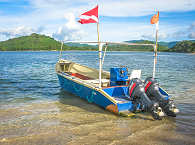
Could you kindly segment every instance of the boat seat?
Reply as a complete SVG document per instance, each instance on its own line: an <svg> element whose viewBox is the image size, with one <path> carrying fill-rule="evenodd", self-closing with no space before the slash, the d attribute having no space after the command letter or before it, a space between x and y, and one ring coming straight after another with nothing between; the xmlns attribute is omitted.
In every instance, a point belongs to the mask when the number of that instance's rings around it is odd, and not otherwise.
<svg viewBox="0 0 195 145"><path fill-rule="evenodd" d="M78 73L71 73L71 77L72 76L79 78L83 80L88 80L92 79L88 77Z"/></svg>
<svg viewBox="0 0 195 145"><path fill-rule="evenodd" d="M105 87L109 86L110 80L108 79L102 79L102 86ZM86 80L87 83L91 83L97 85L99 84L99 79L93 79L95 80L92 79L90 80Z"/></svg>

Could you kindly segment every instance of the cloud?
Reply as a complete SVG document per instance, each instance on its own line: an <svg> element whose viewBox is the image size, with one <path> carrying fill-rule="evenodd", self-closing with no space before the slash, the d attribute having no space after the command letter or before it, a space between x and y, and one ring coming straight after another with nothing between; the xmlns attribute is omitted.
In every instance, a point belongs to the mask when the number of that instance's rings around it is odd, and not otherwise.
<svg viewBox="0 0 195 145"><path fill-rule="evenodd" d="M159 1L153 0L122 0L118 1L110 0L102 0L99 2L103 4L102 5L103 9L102 8L103 13L102 14L106 16L143 16L153 14L155 9L157 9L161 11L162 12L169 12L188 11L195 10L195 0L157 0Z"/></svg>
<svg viewBox="0 0 195 145"><path fill-rule="evenodd" d="M0 34L2 38L2 36L6 39L8 39L17 37L22 36L29 35L33 33L41 33L44 29L43 27L33 28L24 26L20 26L15 28L10 29L6 29L0 30Z"/></svg>
<svg viewBox="0 0 195 145"><path fill-rule="evenodd" d="M192 32L187 36L191 39L195 39L195 32Z"/></svg>
<svg viewBox="0 0 195 145"><path fill-rule="evenodd" d="M158 2L155 0L136 0L138 1L130 0L122 0L118 1L114 0L99 0L99 16L124 17L133 17L146 16L154 14L155 7L162 12L183 12L188 11L195 10L195 0L159 0ZM69 0L31 0L31 4L35 9L34 15L40 14L43 19L39 19L42 21L49 21L48 25L52 22L64 21L64 13L68 13L71 12L77 17L82 13L94 7L97 3L93 0L79 0L75 1ZM133 25L133 28L140 28L136 30L130 30L128 34L126 34L127 31L125 27L128 26L122 22L118 27L114 27L113 21L109 23L109 27L104 27L105 25L103 24L104 31L102 37L103 40L130 39L134 39L147 38L150 40L154 40L154 33L149 32L145 29L140 30L141 26ZM60 24L57 26L58 30L52 29L57 32L52 34L52 36L59 40L74 40L80 38L76 38L82 33L78 32L82 29L90 33L90 37L88 36L85 38L92 40L96 40L96 29L94 28L83 26L77 29L70 28L66 25ZM171 34L175 38L182 36L181 32L176 32L174 27L178 24L174 24L169 27L172 27L172 30L165 30L168 28L161 29L159 33L159 40L167 39L171 38ZM121 36L118 38L113 38L117 36ZM117 31L112 33L112 30ZM130 37L129 33L133 34ZM80 39L84 38L82 35ZM150 31L153 29L149 28ZM129 22L128 25L131 25Z"/></svg>
<svg viewBox="0 0 195 145"><path fill-rule="evenodd" d="M190 31L191 31L195 30L195 22L194 22L190 25L189 30Z"/></svg>
<svg viewBox="0 0 195 145"><path fill-rule="evenodd" d="M52 34L52 38L53 37L58 40L63 41L67 41L80 40L84 34L84 33L81 29L79 25L76 21L75 17L73 13L66 13L68 14L64 14L66 15L64 16L67 21L67 23L63 26L61 26L59 27L57 32Z"/></svg>
<svg viewBox="0 0 195 145"><path fill-rule="evenodd" d="M11 5L16 2L13 0L2 0L12 2L7 7L8 12L6 14L3 8L3 13L0 12L0 28L5 28L0 31L0 40L2 40L2 36L11 38L24 35L33 32L39 32L36 27L43 25L45 29L40 32L54 37L59 40L74 40L79 39L92 41L97 40L97 33L96 26L92 25L82 25L76 24L75 18L68 14L71 12L74 16L78 17L82 13L94 7L97 3L97 1L91 0L75 0L77 1L69 0L24 0L29 2L24 4L27 5L28 10L26 13L25 9L17 13L17 11L13 14L8 13L10 8L11 10ZM145 38L149 38L154 41L154 34L151 27L147 27L141 28L145 25L151 25L148 23L144 23L146 17L144 17L143 22L138 21L142 18L138 16L146 16L154 14L154 9L156 8L161 11L160 15L163 19L163 15L169 18L171 18L162 12L180 12L191 11L195 10L195 0L158 0L160 1L152 0L119 0L121 1L113 0L99 0L99 12L100 16L112 16L110 17L99 17L106 21L101 21L100 27L101 31L101 40L109 40L111 41L120 39L121 40L125 40ZM160 39L164 39L175 38L175 39L182 38L182 35L188 38L192 38L194 35L192 30L185 30L188 28L183 28L180 23L171 23L164 19L161 20L166 22L164 29L160 29L159 35ZM136 25L131 21L133 16L135 17ZM17 26L24 27L19 29ZM86 32L91 35L87 36ZM66 14L65 18L64 20L64 14ZM195 23L192 27L194 28ZM139 19L137 22L137 17ZM16 30L17 28L20 30Z"/></svg>
<svg viewBox="0 0 195 145"><path fill-rule="evenodd" d="M172 37L176 39L194 39L195 37L195 22L193 22L193 23L186 27L182 28L178 31L175 32L171 34L171 38Z"/></svg>
<svg viewBox="0 0 195 145"><path fill-rule="evenodd" d="M184 38L185 37L186 38L188 34L187 30L183 29L185 30L182 29L182 30L177 31L171 34L171 38L172 37L176 39L180 38Z"/></svg>
<svg viewBox="0 0 195 145"><path fill-rule="evenodd" d="M188 38L193 39L195 39L195 22L193 22L190 26L188 30L189 30Z"/></svg>
<svg viewBox="0 0 195 145"><path fill-rule="evenodd" d="M144 33L146 34L141 35L141 39L148 40L155 40L155 38L154 34L150 33L148 34ZM159 41L167 39L169 36L166 32L159 32L158 37L158 39Z"/></svg>
<svg viewBox="0 0 195 145"><path fill-rule="evenodd" d="M157 9L161 11L162 12L169 12L188 11L195 10L195 0L159 0L158 2L155 0L121 0L119 1L115 0L99 0L99 11L100 15L117 17L119 16L123 17L130 16L144 16L153 14L155 9ZM68 12L70 10L76 14L78 15L81 11L84 11L93 7L97 4L97 2L93 0L75 0L77 1L69 0L30 0L30 1L33 6L34 7L38 9L43 9L43 8L47 9L51 9L56 11L64 11Z"/></svg>
<svg viewBox="0 0 195 145"><path fill-rule="evenodd" d="M182 40L195 39L195 22L193 22L189 25L185 26L178 26L174 28L170 28L172 27L167 25L165 26L160 29L159 30L159 41L169 40L167 41L174 40ZM145 34L141 35L142 40L143 39L152 40L154 40L155 36L155 32L151 33L150 31L149 33L143 32Z"/></svg>

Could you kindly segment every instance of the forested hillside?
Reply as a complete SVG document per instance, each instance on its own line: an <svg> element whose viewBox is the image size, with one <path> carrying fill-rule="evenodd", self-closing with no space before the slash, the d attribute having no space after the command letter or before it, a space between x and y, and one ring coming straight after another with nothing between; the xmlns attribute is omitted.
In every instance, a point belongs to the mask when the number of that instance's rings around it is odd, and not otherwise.
<svg viewBox="0 0 195 145"><path fill-rule="evenodd" d="M186 41L177 42L175 46L170 49L169 50L169 51L174 52L186 52L188 53L193 52L191 53L195 52L195 42L193 41L188 41L184 40Z"/></svg>
<svg viewBox="0 0 195 145"><path fill-rule="evenodd" d="M41 50L59 50L61 46L61 43L48 36L36 34L34 33L29 36L24 36L16 38L10 39L9 40L0 42L0 51L24 51L30 50L34 51ZM84 50L89 49L87 50L93 49L93 48L87 45L83 46L72 46L64 45L63 48L63 50Z"/></svg>
<svg viewBox="0 0 195 145"><path fill-rule="evenodd" d="M33 33L29 36L24 36L16 38L10 39L9 40L0 42L0 51L30 51L49 50L60 50L61 44L60 42L55 40L55 39L48 36ZM175 52L185 52L189 53L190 52L195 52L195 41L183 41L177 42L173 41L175 42L159 42L158 47L158 51ZM115 45L109 45L107 51L153 51L153 47L151 46L139 46L135 45L135 46ZM75 43L65 43L63 47L63 50L90 50L97 51L98 49L97 45L91 45ZM125 42L145 44L155 44L155 42L154 41L142 40L134 40L130 41L125 41ZM172 48L169 47L172 46Z"/></svg>

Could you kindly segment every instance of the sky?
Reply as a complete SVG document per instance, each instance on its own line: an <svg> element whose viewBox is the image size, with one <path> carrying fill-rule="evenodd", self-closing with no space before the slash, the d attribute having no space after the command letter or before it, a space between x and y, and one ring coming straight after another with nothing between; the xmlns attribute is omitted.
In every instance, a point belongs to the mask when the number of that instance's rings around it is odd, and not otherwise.
<svg viewBox="0 0 195 145"><path fill-rule="evenodd" d="M160 13L159 18L159 41L166 41L195 40L195 0L0 0L0 41L4 41L12 38L29 35L35 33L47 35L52 37L57 40L70 41L97 41L97 24L81 24L77 22L81 14L93 8L98 4L99 8L100 36L100 40L105 41L122 41L146 39L147 40L155 40L155 25L150 24L150 19L155 14L158 9Z"/></svg>

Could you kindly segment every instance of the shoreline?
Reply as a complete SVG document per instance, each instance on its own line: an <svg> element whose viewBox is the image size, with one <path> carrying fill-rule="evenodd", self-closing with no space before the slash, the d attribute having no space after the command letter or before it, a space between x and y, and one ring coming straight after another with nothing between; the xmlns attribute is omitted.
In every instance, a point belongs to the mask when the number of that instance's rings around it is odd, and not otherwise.
<svg viewBox="0 0 195 145"><path fill-rule="evenodd" d="M9 51L4 51L0 50L0 52L60 52L60 50L17 50L13 51L15 50ZM142 50L144 51L140 50L133 50L125 51L127 50L124 51L120 50L122 51L114 50L116 51L111 51L107 50L107 52L154 52L152 51L146 51ZM98 52L98 50L63 50L63 52L69 52L67 51L71 52L69 51L74 52L82 52L80 51L87 52L85 51L92 52ZM192 52L186 53L188 52L175 52L171 51L173 52L167 51L158 51L158 53L164 52L171 53L181 53L195 55L195 52L191 53ZM102 52L104 52L103 50Z"/></svg>
<svg viewBox="0 0 195 145"><path fill-rule="evenodd" d="M52 51L54 52L58 52L61 50L18 50L20 51L17 50L15 51L0 51L1 52L48 52ZM107 52L154 52L152 51L140 51L142 50L138 51L140 50L136 50L134 51L135 50L125 51L116 51L118 50L112 51L108 51L107 49ZM85 51L83 52L87 51L94 52L98 52L98 50L63 50L64 52L69 51L74 51L76 52ZM166 51L161 51L164 52ZM103 50L102 52L104 52Z"/></svg>

